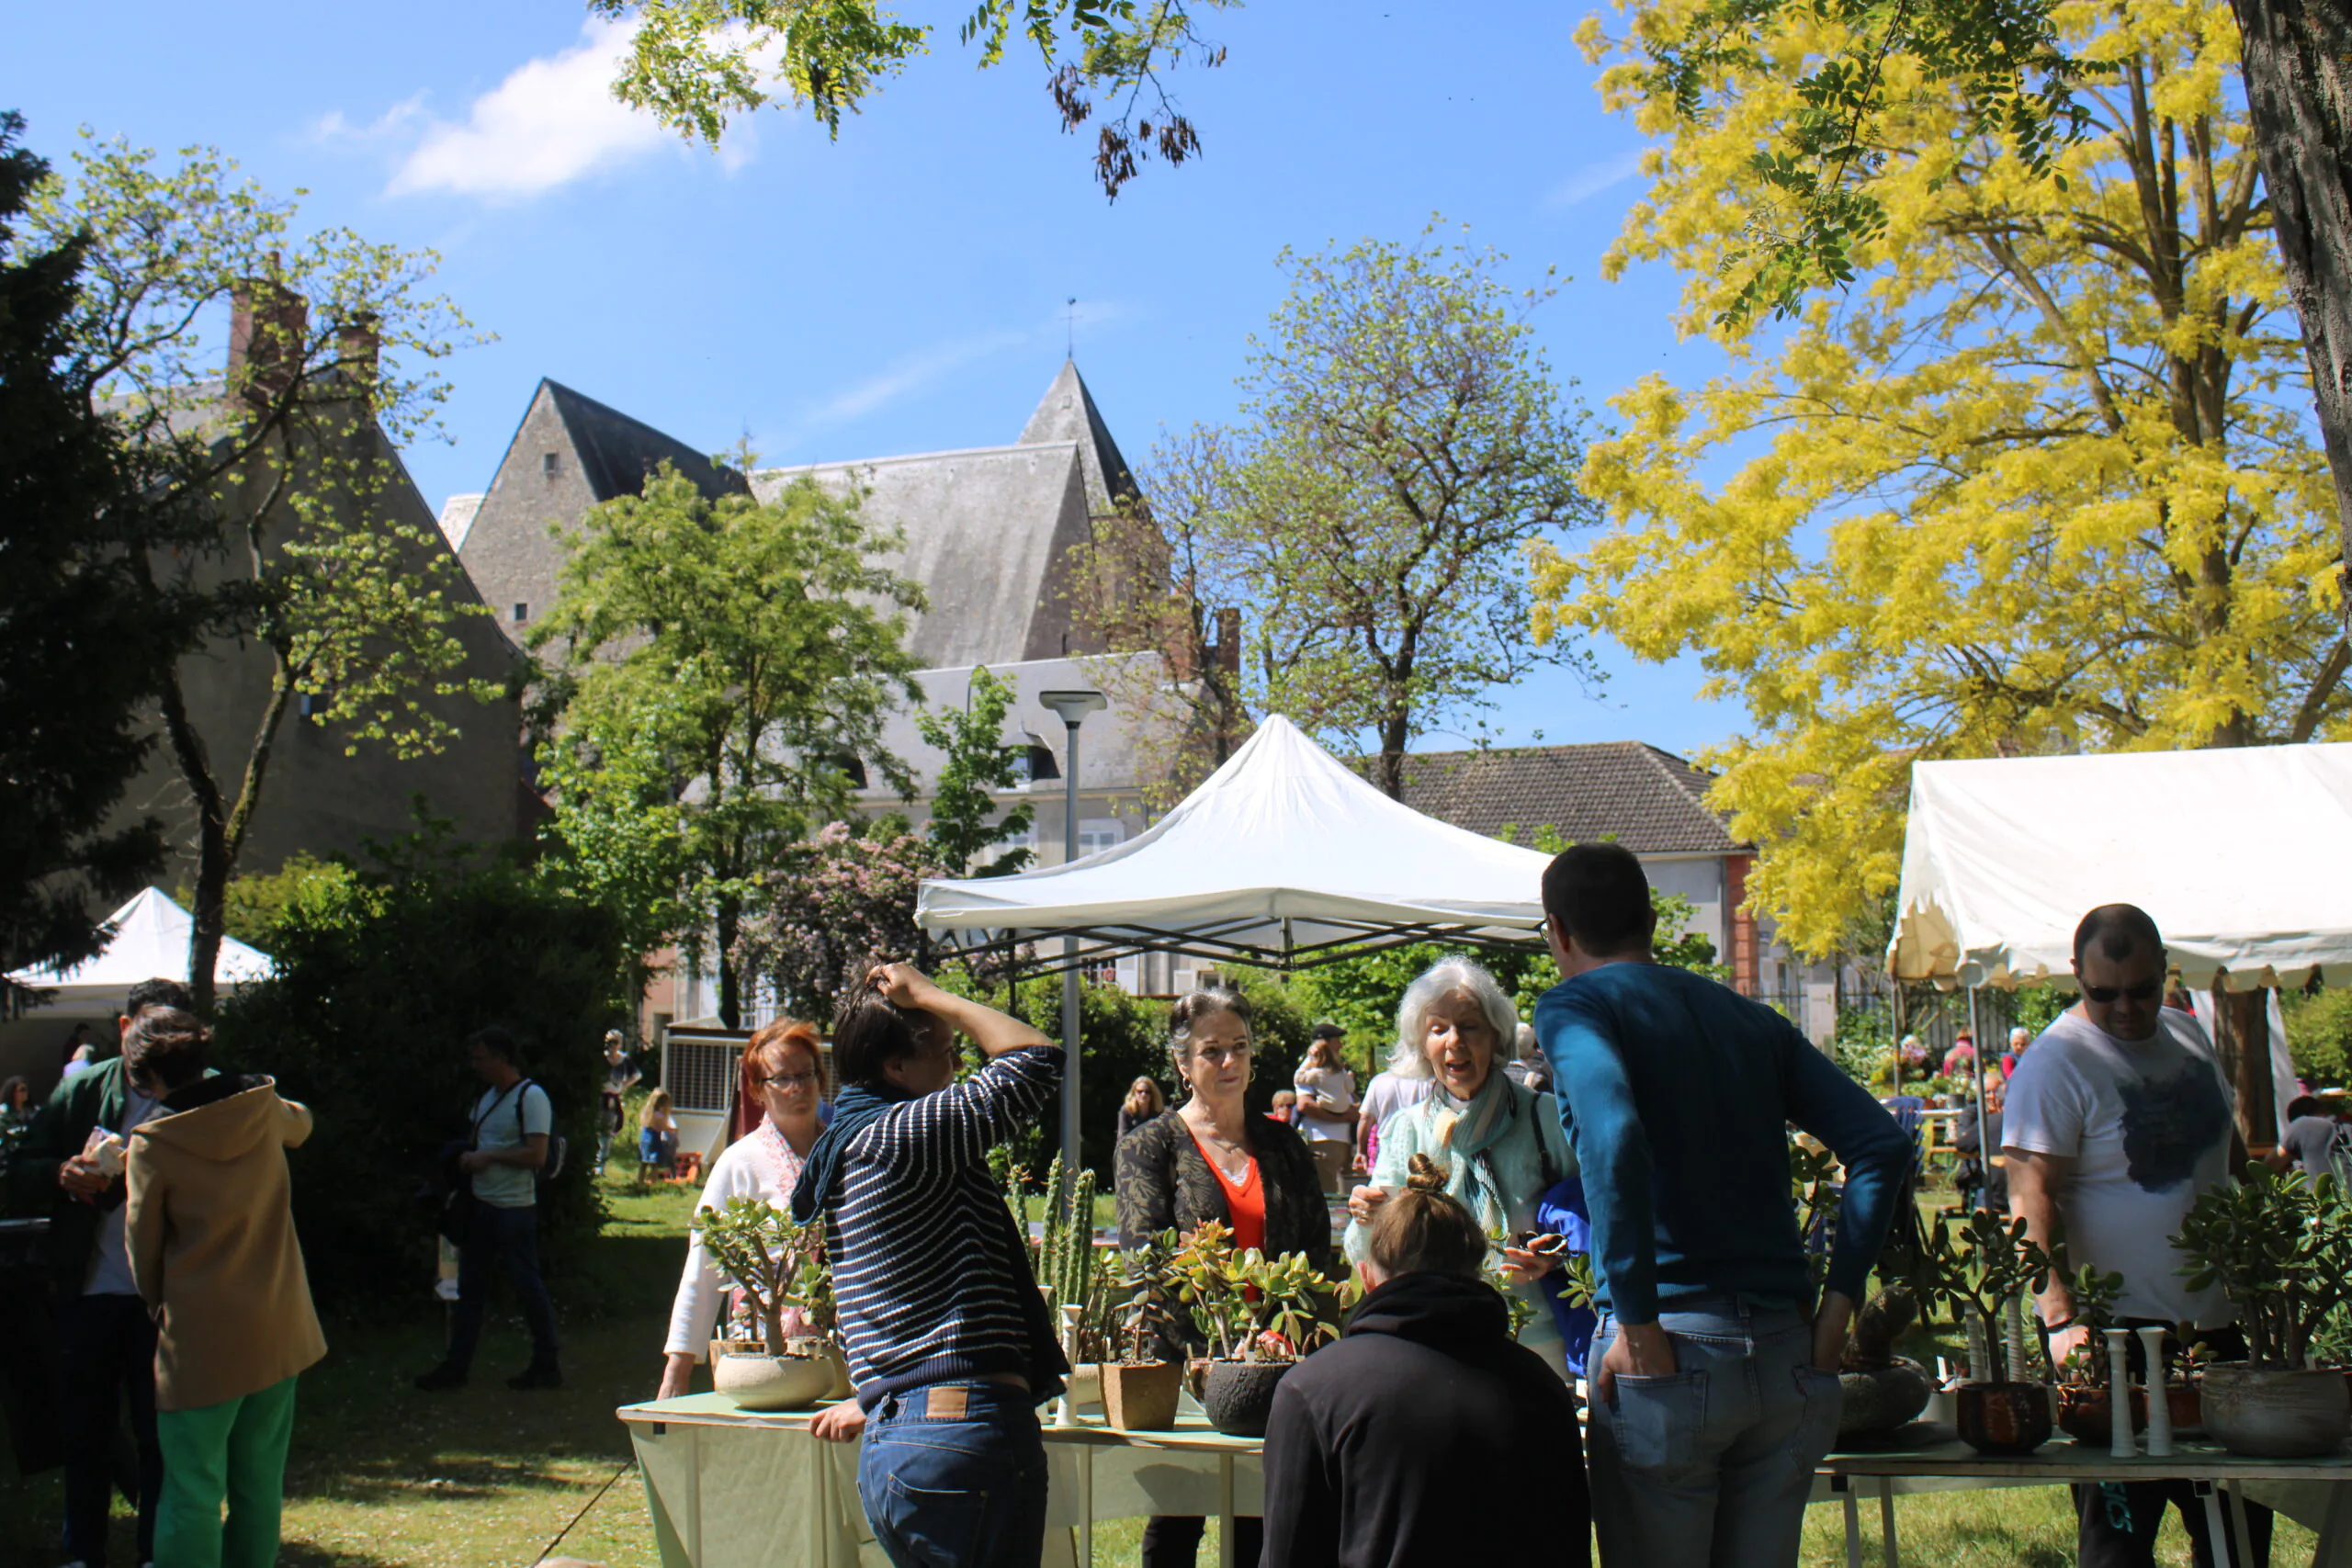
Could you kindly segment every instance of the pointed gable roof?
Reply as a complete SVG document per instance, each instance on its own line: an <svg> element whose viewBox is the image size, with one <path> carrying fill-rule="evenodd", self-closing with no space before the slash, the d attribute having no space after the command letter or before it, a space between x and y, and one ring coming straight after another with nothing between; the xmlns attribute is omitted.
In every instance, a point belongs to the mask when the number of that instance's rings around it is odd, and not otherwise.
<svg viewBox="0 0 2352 1568"><path fill-rule="evenodd" d="M602 502L620 495L640 493L646 475L665 459L709 498L745 491L744 478L662 432L549 378L540 384L572 443L594 501Z"/></svg>
<svg viewBox="0 0 2352 1568"><path fill-rule="evenodd" d="M1067 359L1020 434L1019 446L1071 443L1078 445L1091 513L1098 515L1110 513L1116 502L1137 494L1136 482L1073 360Z"/></svg>

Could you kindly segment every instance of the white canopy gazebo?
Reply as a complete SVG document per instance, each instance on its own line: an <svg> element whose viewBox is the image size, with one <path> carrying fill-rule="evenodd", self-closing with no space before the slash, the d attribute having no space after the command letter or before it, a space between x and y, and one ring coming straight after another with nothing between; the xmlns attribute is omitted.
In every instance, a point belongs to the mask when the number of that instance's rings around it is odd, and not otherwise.
<svg viewBox="0 0 2352 1568"><path fill-rule="evenodd" d="M120 1008L131 985L157 976L187 982L192 916L158 889L150 886L107 918L112 931L104 949L83 963L62 970L43 966L16 970L7 977L16 984L51 993L48 1002L63 1011L86 1010L93 1004L107 1011ZM220 991L269 976L274 964L268 955L224 934L215 966L215 985Z"/></svg>
<svg viewBox="0 0 2352 1568"><path fill-rule="evenodd" d="M1098 965L1152 950L1272 967L1301 968L1385 947L1432 941L1498 946L1539 941L1542 874L1550 857L1436 820L1388 797L1306 738L1288 719L1273 715L1216 773L1138 838L1065 864L1002 877L924 882L918 899L919 923L966 949L1011 951L1051 938L1074 939L1069 952L1038 953L1033 974Z"/></svg>
<svg viewBox="0 0 2352 1568"><path fill-rule="evenodd" d="M1886 963L1895 979L1965 987L1974 989L2050 984L2072 990L2072 934L2084 913L2104 903L2133 903L2154 919L2185 985L2199 993L2198 1013L2233 1055L2246 1055L2257 1027L2249 1017L2224 1023L2208 990L2301 986L2316 972L2331 986L2352 982L2352 743L1930 762L1915 764L1896 919ZM2294 1082L2276 998L2268 999L2261 1054L2268 1059L2274 1125Z"/></svg>

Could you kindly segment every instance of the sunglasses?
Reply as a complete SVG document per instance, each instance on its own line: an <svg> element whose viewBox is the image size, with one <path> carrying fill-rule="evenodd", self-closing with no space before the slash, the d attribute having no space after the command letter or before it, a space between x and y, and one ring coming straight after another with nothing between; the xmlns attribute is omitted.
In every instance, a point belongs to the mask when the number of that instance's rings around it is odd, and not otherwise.
<svg viewBox="0 0 2352 1568"><path fill-rule="evenodd" d="M2080 989L2087 1001L2102 1006L2110 1005L2123 996L2134 1001L2145 1001L2154 999L2162 994L2165 983L2161 977L2124 987L2108 987L2083 985Z"/></svg>

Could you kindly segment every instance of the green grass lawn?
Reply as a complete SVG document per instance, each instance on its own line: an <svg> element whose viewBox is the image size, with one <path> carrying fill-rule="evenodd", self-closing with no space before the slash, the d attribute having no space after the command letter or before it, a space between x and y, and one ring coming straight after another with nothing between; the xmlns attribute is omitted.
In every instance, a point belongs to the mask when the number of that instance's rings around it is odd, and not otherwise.
<svg viewBox="0 0 2352 1568"><path fill-rule="evenodd" d="M360 1320L329 1323L330 1358L304 1377L289 1472L283 1562L292 1568L527 1568L566 1527L561 1551L616 1568L656 1568L643 1486L628 1468L628 1442L613 1408L650 1396L694 1194L683 1188L640 1195L616 1172L607 1189L613 1216L583 1265L556 1285L568 1384L560 1391L514 1394L503 1382L528 1356L521 1323L500 1299L470 1387L441 1396L417 1393L408 1381L439 1358L445 1310L420 1287L413 1311L384 1302ZM2073 1562L2074 1518L2063 1490L2043 1488L1908 1497L1897 1502L1905 1561L1946 1568L2054 1568ZM62 1489L57 1472L24 1479L0 1462L0 1568L55 1568ZM1842 1513L1829 1505L1809 1515L1803 1560L1807 1568L1843 1568ZM1136 1562L1141 1521L1105 1521L1095 1536L1099 1563ZM2281 1520L2273 1558L2281 1565L2309 1560L2311 1533ZM2187 1541L2175 1521L2159 1545L2160 1562L2188 1564ZM1879 1562L1876 1501L1862 1507L1867 1562ZM118 1506L116 1562L133 1562L130 1517ZM1199 1561L1214 1568L1215 1525Z"/></svg>

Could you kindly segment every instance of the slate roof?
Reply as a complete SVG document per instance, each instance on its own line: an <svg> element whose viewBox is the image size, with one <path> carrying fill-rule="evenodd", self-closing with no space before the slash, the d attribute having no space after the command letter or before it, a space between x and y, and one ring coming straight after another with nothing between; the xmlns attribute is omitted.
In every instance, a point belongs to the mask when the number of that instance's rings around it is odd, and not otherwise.
<svg viewBox="0 0 2352 1568"><path fill-rule="evenodd" d="M1736 840L1703 798L1713 778L1680 757L1643 742L1624 741L1411 754L1407 758L1405 802L1442 820L1489 836L1515 826L1519 842L1528 843L1538 826L1550 825L1573 843L1612 839L1640 855L1731 854L1753 848Z"/></svg>
<svg viewBox="0 0 2352 1568"><path fill-rule="evenodd" d="M711 499L746 490L743 477L668 434L563 385L546 378L542 383L576 448L584 479L597 502L640 492L646 474L665 458Z"/></svg>
<svg viewBox="0 0 2352 1568"><path fill-rule="evenodd" d="M1091 511L1095 516L1108 513L1114 503L1138 494L1135 479L1074 362L1067 359L1019 436L1020 444L1077 443L1084 470Z"/></svg>

